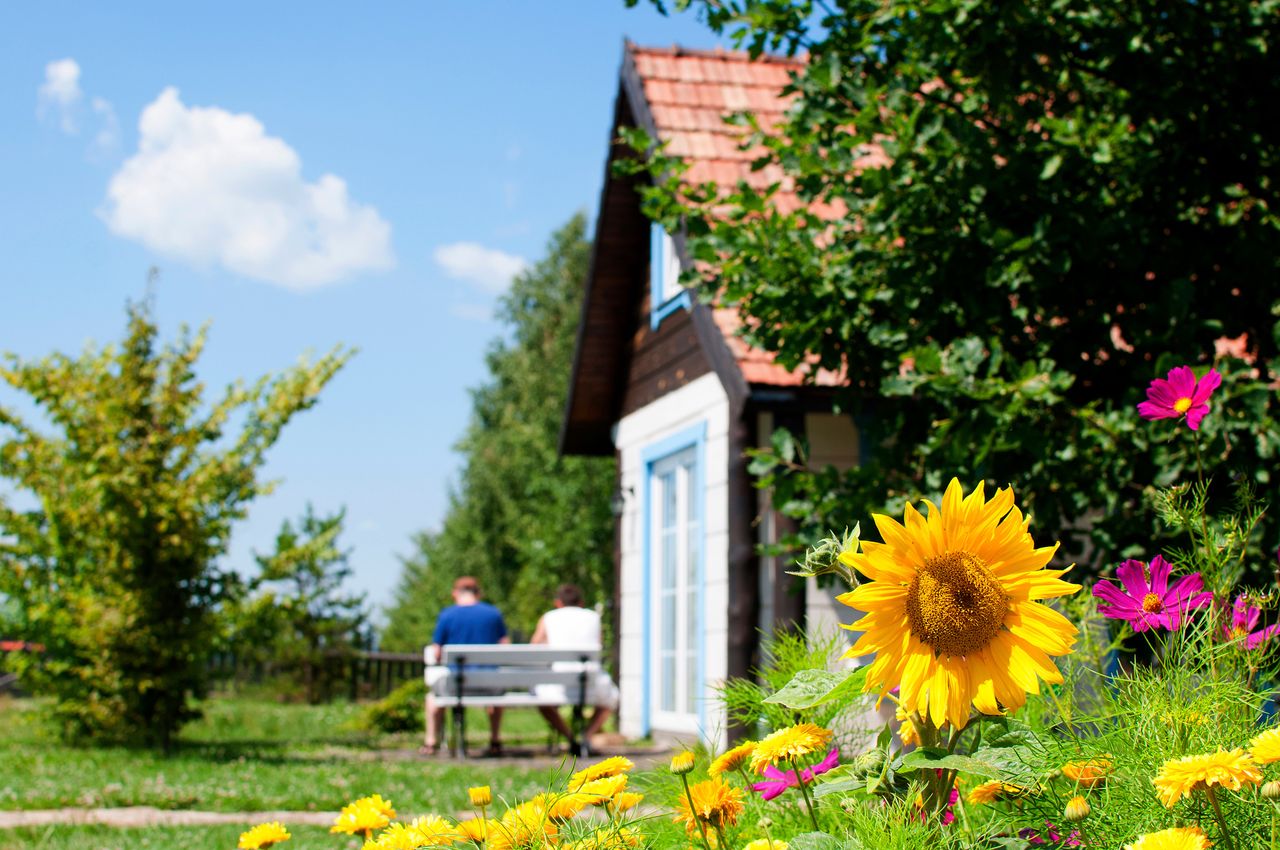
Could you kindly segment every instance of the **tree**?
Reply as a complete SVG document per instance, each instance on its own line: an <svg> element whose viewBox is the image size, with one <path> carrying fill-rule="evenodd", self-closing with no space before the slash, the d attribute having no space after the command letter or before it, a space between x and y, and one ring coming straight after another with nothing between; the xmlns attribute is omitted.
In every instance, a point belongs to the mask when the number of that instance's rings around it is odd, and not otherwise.
<svg viewBox="0 0 1280 850"><path fill-rule="evenodd" d="M614 484L613 463L607 459L558 456L558 435L567 393L581 299L590 251L584 215L579 214L552 236L545 258L515 279L509 292L500 299L497 315L510 329L510 338L495 341L486 359L491 379L473 392L472 418L458 447L464 463L441 528L414 538L415 553L405 559L402 576L382 639L386 646L417 650L428 640L437 613L448 601L448 590L455 576L471 573L480 579L488 597L502 607L512 627L529 634L539 615L549 607L555 586L563 581L581 584L589 601L609 601L613 595L612 518L608 504Z"/></svg>
<svg viewBox="0 0 1280 850"><path fill-rule="evenodd" d="M1014 485L1044 538L1060 537L1096 566L1127 552L1150 551L1154 532L1144 501L1156 486L1186 479L1198 454L1225 455L1264 499L1274 501L1273 460L1280 438L1274 392L1280 301L1273 283L1280 263L1280 146L1266 107L1280 96L1272 52L1280 34L1276 3L1246 0L1115 3L1099 0L1024 0L1014 3L901 0L696 0L676 3L751 51L806 52L808 61L786 89L797 98L781 128L758 127L747 117L736 118L758 153L754 167L779 166L808 207L782 214L770 201L778 187L683 186L680 163L658 151L650 161L649 215L686 231L703 292L741 310L747 337L791 367L807 363L843 372L848 382L838 406L856 416L876 451L865 465L844 475L804 472L788 435L758 459L756 470L781 488L811 539L880 511L897 516L904 500L940 493L950 476ZM1134 409L1149 381L1181 362L1225 372L1225 384L1197 441L1168 423L1141 423ZM1280 530L1271 517L1267 540Z"/></svg>
<svg viewBox="0 0 1280 850"><path fill-rule="evenodd" d="M0 500L0 592L17 601L23 638L45 644L45 658L23 671L24 683L43 687L56 697L56 712L69 735L91 734L168 748L179 726L199 713L191 701L203 694L214 627L212 612L227 591L226 577L214 563L226 550L231 529L253 499L273 489L258 477L267 452L294 415L313 406L321 390L352 354L340 349L248 386L233 384L206 410L194 367L204 347L207 326L193 337L184 326L175 343L160 349L149 304L130 304L124 344L30 361L9 354L0 377L38 406L41 425L29 423L12 410L0 408L0 423L8 437L0 448L0 474L35 505L25 510Z"/></svg>
<svg viewBox="0 0 1280 850"><path fill-rule="evenodd" d="M309 503L296 527L286 519L275 539L275 550L270 555L255 555L260 570L251 587L262 592L261 598L248 602L253 616L267 616L279 623L270 648L272 661L298 674L308 703L318 703L331 687L326 675L334 661L356 650L362 627L367 619L364 594L344 595L341 588L353 572L348 562L350 551L339 549L337 539L342 532L345 510L326 516L317 516ZM263 608L275 608L273 613L264 613Z"/></svg>

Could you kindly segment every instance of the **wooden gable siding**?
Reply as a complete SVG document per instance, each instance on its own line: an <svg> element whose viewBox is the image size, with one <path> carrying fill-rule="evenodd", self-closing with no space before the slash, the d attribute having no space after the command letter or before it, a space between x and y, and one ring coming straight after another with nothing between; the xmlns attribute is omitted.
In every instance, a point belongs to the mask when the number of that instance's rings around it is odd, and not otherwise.
<svg viewBox="0 0 1280 850"><path fill-rule="evenodd" d="M711 363L699 343L689 310L681 309L665 317L656 330L651 329L650 313L651 303L646 262L644 269L645 276L636 316L635 329L629 344L630 355L626 386L621 409L622 416L632 413L674 390L711 371Z"/></svg>

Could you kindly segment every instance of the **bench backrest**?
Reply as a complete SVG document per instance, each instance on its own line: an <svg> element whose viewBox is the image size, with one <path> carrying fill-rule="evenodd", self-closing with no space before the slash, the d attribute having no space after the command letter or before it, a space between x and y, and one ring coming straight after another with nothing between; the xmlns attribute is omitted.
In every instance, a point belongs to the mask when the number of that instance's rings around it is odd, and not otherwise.
<svg viewBox="0 0 1280 850"><path fill-rule="evenodd" d="M444 665L466 664L471 665L486 665L506 667L531 667L549 669L552 664L571 662L599 664L603 651L598 647L570 648L551 647L542 645L466 644L456 644L443 646L440 663Z"/></svg>

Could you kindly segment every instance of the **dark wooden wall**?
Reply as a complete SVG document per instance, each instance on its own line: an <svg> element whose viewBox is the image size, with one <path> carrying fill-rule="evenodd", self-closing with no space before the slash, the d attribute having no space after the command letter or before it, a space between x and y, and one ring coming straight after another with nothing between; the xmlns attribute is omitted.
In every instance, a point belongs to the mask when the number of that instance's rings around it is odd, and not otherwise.
<svg viewBox="0 0 1280 850"><path fill-rule="evenodd" d="M710 361L699 344L688 310L681 309L666 316L656 330L651 329L650 311L651 299L646 268L641 293L635 308L635 321L629 344L629 364L621 411L622 416L630 414L678 388L711 371Z"/></svg>

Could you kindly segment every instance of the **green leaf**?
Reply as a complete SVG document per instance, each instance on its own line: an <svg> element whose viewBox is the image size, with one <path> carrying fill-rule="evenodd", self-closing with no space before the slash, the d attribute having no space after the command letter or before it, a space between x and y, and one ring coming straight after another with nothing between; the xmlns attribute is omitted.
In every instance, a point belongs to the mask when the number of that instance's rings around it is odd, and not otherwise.
<svg viewBox="0 0 1280 850"><path fill-rule="evenodd" d="M822 670L802 670L785 686L776 693L765 699L766 703L777 704L796 710L811 709L837 699L848 699L860 692L866 676L866 667L853 670L830 671Z"/></svg>
<svg viewBox="0 0 1280 850"><path fill-rule="evenodd" d="M800 834L789 840L788 845L793 850L856 850L861 846L856 843L845 842L829 834L818 832L810 832ZM850 841L856 842L856 838Z"/></svg>
<svg viewBox="0 0 1280 850"><path fill-rule="evenodd" d="M944 750L933 748L922 748L907 754L902 761L901 772L925 769L950 769L957 770L973 775L996 779L1003 778L1007 774L1001 767L973 756L949 754Z"/></svg>
<svg viewBox="0 0 1280 850"><path fill-rule="evenodd" d="M1053 177L1058 171L1063 163L1062 155L1056 154L1045 163L1040 175L1040 180L1047 180Z"/></svg>

